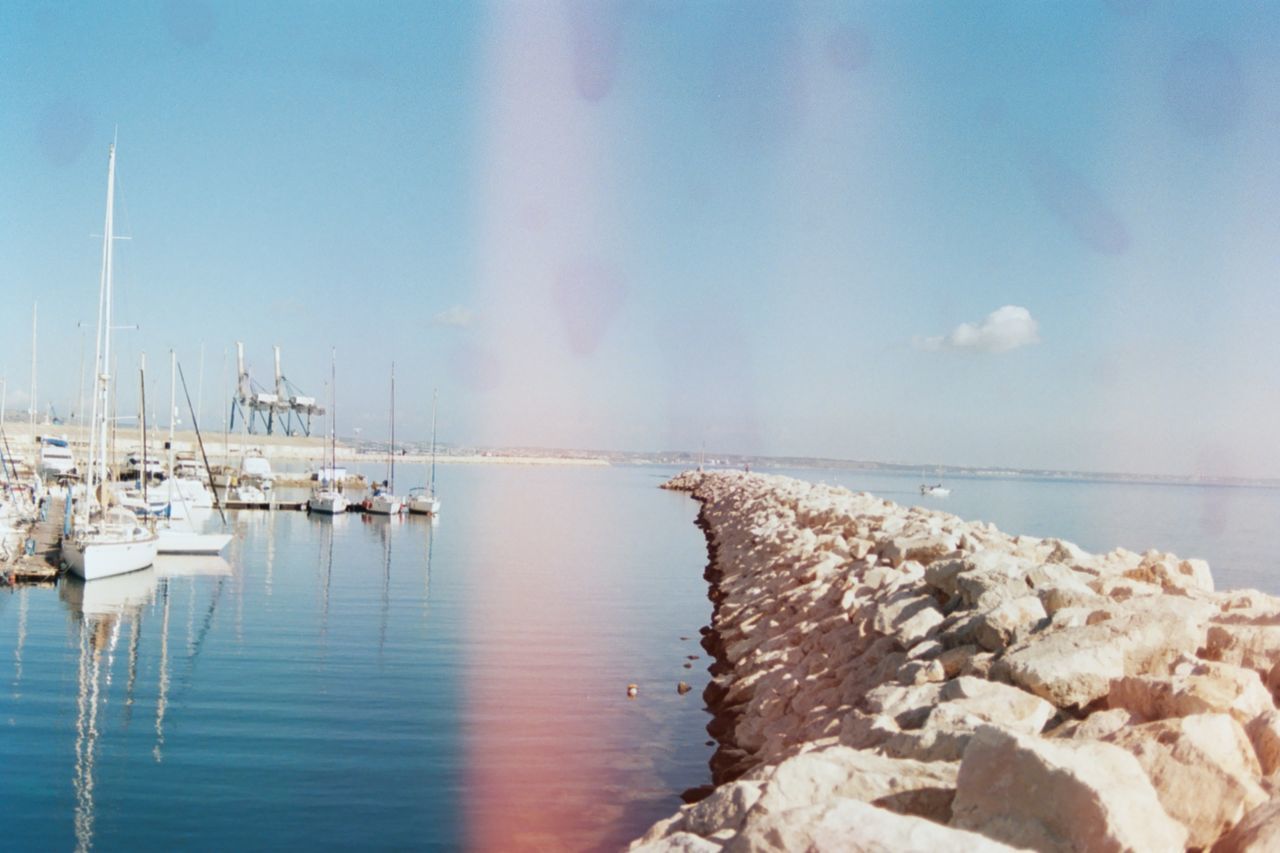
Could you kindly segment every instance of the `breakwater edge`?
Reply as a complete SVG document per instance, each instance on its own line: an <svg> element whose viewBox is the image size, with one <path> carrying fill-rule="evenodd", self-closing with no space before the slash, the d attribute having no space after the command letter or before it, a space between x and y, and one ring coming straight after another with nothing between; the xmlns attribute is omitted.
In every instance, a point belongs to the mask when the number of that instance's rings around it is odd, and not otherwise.
<svg viewBox="0 0 1280 853"><path fill-rule="evenodd" d="M784 477L735 472L685 472L665 485L697 499L710 557L707 574L715 614L703 644L716 658L706 696L717 746L711 794L654 825L632 849L1017 849L1262 850L1279 845L1280 719L1274 696L1280 684L1280 599L1252 590L1216 591L1208 563L1156 551L1091 554L1066 541L1008 535L987 524Z"/></svg>

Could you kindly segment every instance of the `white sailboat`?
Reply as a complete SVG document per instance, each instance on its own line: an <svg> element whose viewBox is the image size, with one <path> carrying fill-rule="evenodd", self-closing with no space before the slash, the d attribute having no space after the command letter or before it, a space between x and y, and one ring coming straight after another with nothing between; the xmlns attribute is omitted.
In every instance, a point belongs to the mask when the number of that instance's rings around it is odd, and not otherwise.
<svg viewBox="0 0 1280 853"><path fill-rule="evenodd" d="M390 437L389 442L388 477L383 484L375 484L373 494L365 500L363 506L367 512L380 515L398 515L404 508L402 499L395 495L395 438L394 427L395 411L394 407L395 397L394 364L393 362L391 373Z"/></svg>
<svg viewBox="0 0 1280 853"><path fill-rule="evenodd" d="M173 452L176 409L176 353L171 349L171 388L168 451L168 477L163 484L166 494L167 516L156 525L157 553L164 555L218 555L231 541L232 535L228 533L201 533L196 530L190 512L196 506L209 507L212 501L199 478L189 480L175 478Z"/></svg>
<svg viewBox="0 0 1280 853"><path fill-rule="evenodd" d="M170 387L169 430L166 446L167 454L167 476L163 483L153 489L164 497L168 506L168 517L170 521L188 518L191 510L204 510L213 508L213 495L205 486L193 455L183 459L176 453L175 434L177 413L176 400L176 353L171 348L170 355L171 380Z"/></svg>
<svg viewBox="0 0 1280 853"><path fill-rule="evenodd" d="M331 352L330 413L330 457L327 472L327 476L322 472L318 487L309 498L308 507L310 511L325 514L346 513L348 502L337 480L336 451L336 348Z"/></svg>
<svg viewBox="0 0 1280 853"><path fill-rule="evenodd" d="M925 482L920 485L920 494L924 496L943 498L949 497L951 493L951 489L944 487L940 481L935 484L929 484ZM926 479L923 469L921 479ZM941 467L937 472L940 478L941 472Z"/></svg>
<svg viewBox="0 0 1280 853"><path fill-rule="evenodd" d="M434 516L438 514L442 505L435 492L436 420L438 391L433 390L431 456L429 486L425 488L419 487L411 490L407 502L407 506L410 513Z"/></svg>
<svg viewBox="0 0 1280 853"><path fill-rule="evenodd" d="M133 514L119 507L111 508L107 478L107 408L111 378L109 374L112 294L113 216L115 173L115 143L109 149L108 182L95 354L95 391L91 424L87 488L78 511L70 519L61 541L61 557L73 572L87 581L144 569L153 564L157 551L157 536L142 526Z"/></svg>

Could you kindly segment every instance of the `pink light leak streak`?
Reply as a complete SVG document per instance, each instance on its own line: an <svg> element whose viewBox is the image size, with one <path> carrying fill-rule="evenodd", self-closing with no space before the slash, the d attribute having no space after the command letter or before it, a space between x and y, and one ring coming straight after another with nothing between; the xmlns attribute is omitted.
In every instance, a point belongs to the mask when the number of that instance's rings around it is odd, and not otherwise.
<svg viewBox="0 0 1280 853"><path fill-rule="evenodd" d="M472 353L482 352L477 443L564 445L576 442L578 425L598 415L582 372L593 368L593 357L626 318L626 286L611 254L618 233L612 159L624 142L613 132L609 117L616 111L617 93L602 100L585 96L581 89L580 47L583 27L621 27L621 12L608 14L604 25L596 20L605 13L591 5L587 14L580 5L507 4L496 7L487 60L490 100L484 114L486 147L479 173L480 238L472 253L480 260L474 307L485 319ZM601 88L593 83L587 94L598 94ZM618 31L604 41L623 37ZM612 55L618 47L600 49Z"/></svg>
<svg viewBox="0 0 1280 853"><path fill-rule="evenodd" d="M477 442L565 445L575 441L575 430L601 417L582 376L623 315L626 289L608 253L615 224L611 154L620 145L608 126L621 33L615 4L512 4L495 6L487 60L486 148L479 174L480 238L472 253L480 260L474 309L486 320L456 354L478 403ZM575 603L581 587L529 571L492 577L467 612L476 635L468 645L467 719L474 721L465 734L468 847L476 850L581 849L599 844L602 823L618 805L606 801L610 771L582 751L583 742L610 742L610 716L585 713L573 697L582 673L556 663L568 651L532 647L526 638L562 629L566 638L589 613ZM493 527L476 533L475 563L495 567L520 565L522 542L547 541L546 529L522 538L520 525L534 523L537 505L559 506L547 495L514 495L481 479L475 498L492 511ZM591 521L575 518L565 525L574 530Z"/></svg>

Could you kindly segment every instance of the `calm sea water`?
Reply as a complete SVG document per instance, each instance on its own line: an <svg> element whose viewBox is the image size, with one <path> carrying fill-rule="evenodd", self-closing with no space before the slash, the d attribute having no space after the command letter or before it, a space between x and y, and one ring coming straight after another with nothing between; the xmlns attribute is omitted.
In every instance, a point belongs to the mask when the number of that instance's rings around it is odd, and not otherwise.
<svg viewBox="0 0 1280 853"><path fill-rule="evenodd" d="M1067 539L1090 551L1103 552L1120 546L1139 553L1151 548L1209 560L1218 588L1253 587L1272 594L1280 594L1280 559L1269 534L1280 521L1280 489L1189 485L1165 485L1050 479L947 478L944 485L952 490L947 499L919 495L920 476L913 474L887 474L836 470L778 469L772 472L872 493L895 502L951 512L965 519L989 521L1008 533ZM933 473L926 475L931 484L939 481Z"/></svg>
<svg viewBox="0 0 1280 853"><path fill-rule="evenodd" d="M388 849L615 849L677 806L679 791L709 781L701 694L708 662L695 641L710 612L702 577L706 553L691 499L656 488L669 471L656 468L441 467L442 519L318 518L299 513L239 513L232 521L237 535L224 561L174 560L122 578L0 593L0 797L5 804L5 847L16 849L279 849L352 847ZM1092 549L1159 547L1210 559L1221 586L1249 585L1280 593L1265 533L1280 514L1280 491L957 478L947 501L919 497L916 477L799 470L793 474L993 521L1010 532L1063 536ZM682 697L674 687L683 679L695 689ZM641 695L629 701L624 688L634 681Z"/></svg>

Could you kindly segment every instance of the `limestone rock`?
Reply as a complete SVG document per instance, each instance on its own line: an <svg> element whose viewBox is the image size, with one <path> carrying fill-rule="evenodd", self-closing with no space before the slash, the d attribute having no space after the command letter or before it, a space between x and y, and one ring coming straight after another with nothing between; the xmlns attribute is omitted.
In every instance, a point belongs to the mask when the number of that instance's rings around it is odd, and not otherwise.
<svg viewBox="0 0 1280 853"><path fill-rule="evenodd" d="M1273 853L1280 848L1280 796L1276 796L1249 812L1232 831L1223 836L1212 848L1213 853Z"/></svg>
<svg viewBox="0 0 1280 853"><path fill-rule="evenodd" d="M651 826L641 838L632 843L630 850L654 843L668 836L684 830L686 819L683 811L671 817L660 820Z"/></svg>
<svg viewBox="0 0 1280 853"><path fill-rule="evenodd" d="M707 797L684 810L685 820L683 828L698 835L707 836L724 829L736 831L740 829L746 814L760 797L762 786L760 782L739 780L721 785Z"/></svg>
<svg viewBox="0 0 1280 853"><path fill-rule="evenodd" d="M1280 625L1223 623L1220 619L1208 627L1204 656L1211 660L1220 661L1256 670L1265 678L1280 661Z"/></svg>
<svg viewBox="0 0 1280 853"><path fill-rule="evenodd" d="M1028 734L1040 733L1057 711L1052 704L1017 687L973 677L962 676L945 684L938 695L941 702L931 715L951 711L960 712L985 722Z"/></svg>
<svg viewBox="0 0 1280 853"><path fill-rule="evenodd" d="M1159 586L1166 592L1184 592L1195 590L1206 592L1213 592L1213 583L1208 564L1202 560L1179 560L1174 556L1153 551L1148 551L1137 566L1125 572L1123 576Z"/></svg>
<svg viewBox="0 0 1280 853"><path fill-rule="evenodd" d="M1089 850L1180 850L1185 846L1187 831L1165 813L1139 762L1127 752L1111 744L1046 739L1003 731L986 725L974 733L961 764L951 826L975 831L1008 844L1044 851Z"/></svg>
<svg viewBox="0 0 1280 853"><path fill-rule="evenodd" d="M1033 595L1025 595L1015 598L1007 599L980 616L974 630L974 637L979 645L989 651L995 652L1003 650L1016 636L1033 629L1043 620L1047 618L1046 612L1039 598Z"/></svg>
<svg viewBox="0 0 1280 853"><path fill-rule="evenodd" d="M1249 721L1246 727L1246 732L1251 742L1263 776L1270 776L1280 769L1280 711L1272 709Z"/></svg>
<svg viewBox="0 0 1280 853"><path fill-rule="evenodd" d="M909 559L927 565L955 551L957 543L956 538L950 535L919 535L921 536L895 538L888 542L880 554L893 566L898 566Z"/></svg>
<svg viewBox="0 0 1280 853"><path fill-rule="evenodd" d="M681 831L641 845L630 847L631 853L719 853L723 848L720 844L691 833Z"/></svg>
<svg viewBox="0 0 1280 853"><path fill-rule="evenodd" d="M956 768L954 764L902 760L840 746L802 753L781 762L771 774L758 777L764 784L763 791L752 812L780 812L839 797L858 799L900 813L916 815L944 822L950 817L950 804L955 785Z"/></svg>
<svg viewBox="0 0 1280 853"><path fill-rule="evenodd" d="M1009 649L1002 663L1002 672L1013 682L1061 707L1084 706L1109 693L1112 682L1127 675L1166 674L1180 657L1193 654L1204 644L1206 607L1187 600L1165 596L1159 602L1134 602L1098 612L1094 623L1040 634Z"/></svg>
<svg viewBox="0 0 1280 853"><path fill-rule="evenodd" d="M1256 671L1219 663L1200 663L1187 672L1164 676L1130 676L1114 681L1107 697L1108 707L1126 709L1147 721L1207 713L1229 713L1243 724L1274 708L1270 695Z"/></svg>
<svg viewBox="0 0 1280 853"><path fill-rule="evenodd" d="M936 853L940 851L971 851L975 853L1008 853L1012 848L977 834L947 827L921 818L901 815L852 799L837 799L829 802L801 807L778 813L752 813L744 830L723 849L728 853L753 853L757 851L845 851L849 853Z"/></svg>
<svg viewBox="0 0 1280 853"><path fill-rule="evenodd" d="M1137 722L1130 712L1122 708L1095 711L1082 720L1070 720L1049 732L1049 736L1056 738L1067 738L1081 740L1100 740Z"/></svg>
<svg viewBox="0 0 1280 853"><path fill-rule="evenodd" d="M1249 740L1238 722L1227 714L1203 714L1164 720L1117 731L1107 737L1106 741L1124 747L1138 759L1154 787L1165 812L1189 831L1188 845L1195 847L1206 847L1231 828L1251 809L1266 801L1266 795L1258 784L1260 770Z"/></svg>

